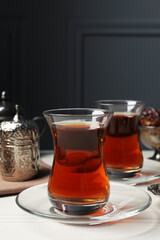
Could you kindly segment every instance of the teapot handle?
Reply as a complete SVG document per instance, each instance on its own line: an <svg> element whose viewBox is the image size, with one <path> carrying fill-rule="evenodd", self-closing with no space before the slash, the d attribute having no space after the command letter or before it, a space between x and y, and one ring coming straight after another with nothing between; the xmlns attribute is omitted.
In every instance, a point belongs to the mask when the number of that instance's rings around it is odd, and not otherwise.
<svg viewBox="0 0 160 240"><path fill-rule="evenodd" d="M46 127L46 122L44 117L42 116L37 116L33 118L33 121L37 122L37 124L39 128L39 138L44 134Z"/></svg>

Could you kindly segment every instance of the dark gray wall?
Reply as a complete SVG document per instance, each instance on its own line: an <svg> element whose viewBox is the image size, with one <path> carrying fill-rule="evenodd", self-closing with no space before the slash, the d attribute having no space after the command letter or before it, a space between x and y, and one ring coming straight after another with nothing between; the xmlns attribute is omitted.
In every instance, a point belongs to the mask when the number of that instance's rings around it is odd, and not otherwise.
<svg viewBox="0 0 160 240"><path fill-rule="evenodd" d="M159 95L160 83L160 0L120 0L23 0L6 0L0 2L0 91L7 90L12 101L21 105L26 112L27 118L42 114L45 109L64 107L76 107L93 106L95 100L102 99L139 99L145 101L147 106L148 104L160 109L160 99ZM41 148L48 149L52 147L52 143L49 130L49 128L41 139Z"/></svg>

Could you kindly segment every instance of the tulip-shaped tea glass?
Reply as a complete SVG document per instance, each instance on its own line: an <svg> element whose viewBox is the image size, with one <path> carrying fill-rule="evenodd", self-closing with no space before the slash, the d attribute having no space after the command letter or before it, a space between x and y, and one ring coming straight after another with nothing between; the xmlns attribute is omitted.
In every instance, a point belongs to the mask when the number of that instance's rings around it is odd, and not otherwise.
<svg viewBox="0 0 160 240"><path fill-rule="evenodd" d="M74 108L70 109L56 109L45 111L44 115L51 130L54 141L54 159L51 173L48 184L48 190L49 198L55 209L70 214L81 215L91 213L103 207L108 202L110 187L103 159L103 140L106 128L112 116L112 112L106 112L105 110L85 108Z"/></svg>
<svg viewBox="0 0 160 240"><path fill-rule="evenodd" d="M141 170L143 163L143 157L139 141L138 126L138 122L141 111L144 105L144 103L140 101L126 100L100 100L96 102L96 106L101 109L110 110L114 112L114 114L107 128L104 141L104 159L106 164L108 175L115 177L129 177L134 175Z"/></svg>

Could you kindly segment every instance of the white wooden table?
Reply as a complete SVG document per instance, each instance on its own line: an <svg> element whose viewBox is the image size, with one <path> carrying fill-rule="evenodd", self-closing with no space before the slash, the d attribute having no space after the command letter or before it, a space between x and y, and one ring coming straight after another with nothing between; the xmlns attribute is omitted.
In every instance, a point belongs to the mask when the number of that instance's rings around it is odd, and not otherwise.
<svg viewBox="0 0 160 240"><path fill-rule="evenodd" d="M12 196L0 197L0 239L3 240L15 240L19 239L28 240L47 240L51 239L58 240L83 240L87 239L98 240L104 240L121 239L126 240L131 239L152 240L160 240L160 197L156 196L149 192L152 198L152 205L148 209L133 217L116 222L97 226L77 226L62 224L55 220L39 217L28 213L19 208L16 204L15 200L16 196ZM136 187L143 189L147 191L147 184ZM145 158L150 155L151 155L151 151L144 151ZM48 161L52 161L49 158Z"/></svg>

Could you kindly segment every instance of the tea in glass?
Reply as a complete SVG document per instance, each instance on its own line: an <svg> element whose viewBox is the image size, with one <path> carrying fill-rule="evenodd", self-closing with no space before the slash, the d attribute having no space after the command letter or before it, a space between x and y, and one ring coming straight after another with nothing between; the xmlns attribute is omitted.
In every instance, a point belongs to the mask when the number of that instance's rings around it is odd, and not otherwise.
<svg viewBox="0 0 160 240"><path fill-rule="evenodd" d="M107 110L113 110L114 114L106 130L104 142L104 158L107 168L107 172L113 176L131 176L140 171L142 167L143 163L143 157L141 149L139 140L138 127L138 122L140 113L143 107L143 103L139 101L125 101L117 100L111 101L108 100L104 101L97 101L97 105L99 108L103 108Z"/></svg>
<svg viewBox="0 0 160 240"><path fill-rule="evenodd" d="M106 127L113 113L106 113L102 110L92 109L61 109L59 110L53 110L45 111L44 114L50 127L54 141L54 158L51 175L50 176L48 186L48 190L49 198L55 208L70 214L84 214L95 211L106 204L108 200L110 190L109 181L107 176L103 159L103 140Z"/></svg>

